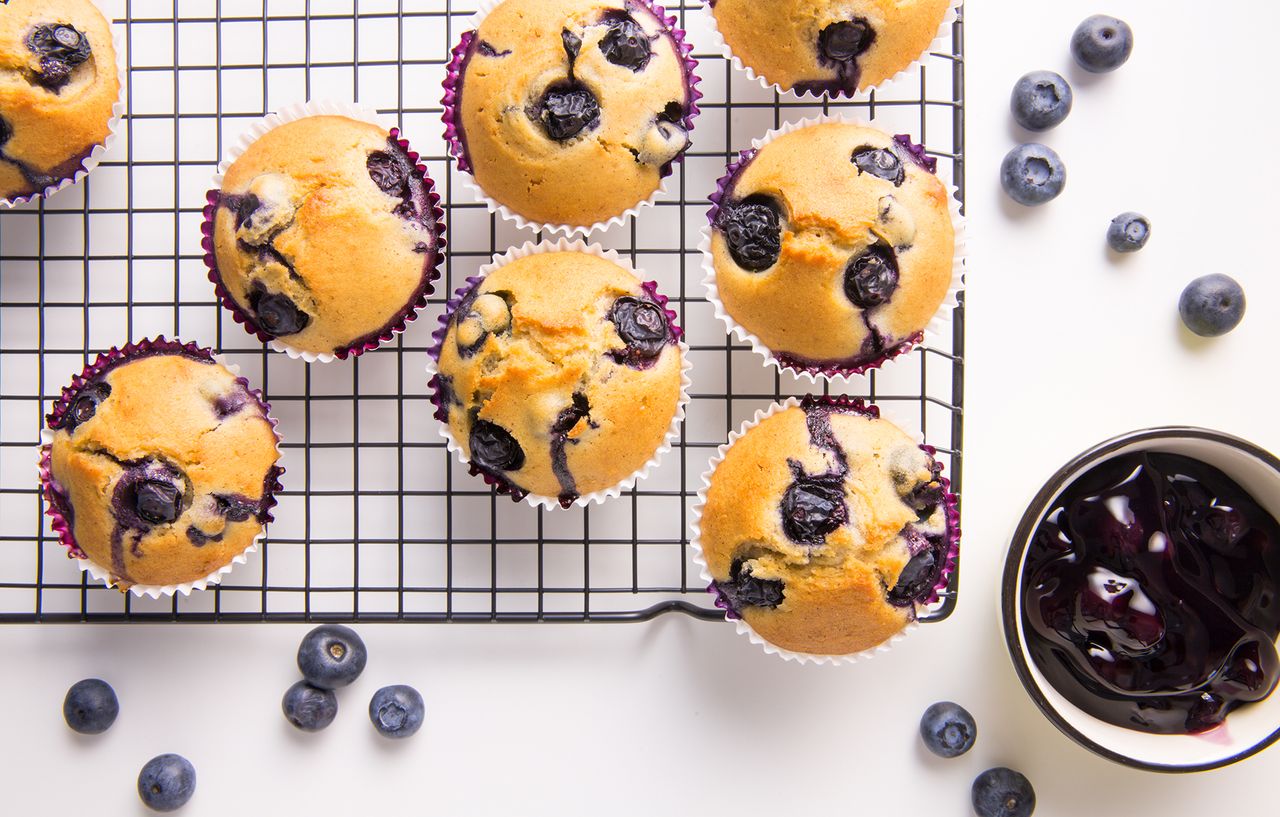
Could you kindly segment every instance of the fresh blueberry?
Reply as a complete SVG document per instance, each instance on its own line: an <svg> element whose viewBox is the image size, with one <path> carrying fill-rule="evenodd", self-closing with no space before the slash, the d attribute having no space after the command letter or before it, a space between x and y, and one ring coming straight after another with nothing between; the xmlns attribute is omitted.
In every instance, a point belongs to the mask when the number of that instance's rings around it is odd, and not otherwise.
<svg viewBox="0 0 1280 817"><path fill-rule="evenodd" d="M901 572L895 585L886 596L890 604L901 607L909 606L924 598L937 583L940 564L935 547L928 547L911 557Z"/></svg>
<svg viewBox="0 0 1280 817"><path fill-rule="evenodd" d="M773 266L778 260L781 250L781 219L779 209L772 199L763 195L752 195L735 204L721 207L716 226L724 235L731 256L740 267L750 272L760 272Z"/></svg>
<svg viewBox="0 0 1280 817"><path fill-rule="evenodd" d="M1011 98L1011 109L1015 120L1024 128L1034 131L1042 131L1055 127L1067 117L1072 108L1073 94L1070 85L1061 75L1051 71L1034 71L1021 77L1014 86Z"/></svg>
<svg viewBox="0 0 1280 817"><path fill-rule="evenodd" d="M591 91L577 83L557 83L546 90L540 104L535 108L535 117L550 138L557 141L567 141L586 131L593 130L599 125L601 113L599 103Z"/></svg>
<svg viewBox="0 0 1280 817"><path fill-rule="evenodd" d="M849 300L861 309L869 309L884 304L891 298L899 283L899 272L895 254L891 248L883 244L875 244L861 255L853 259L846 268L844 280L844 291Z"/></svg>
<svg viewBox="0 0 1280 817"><path fill-rule="evenodd" d="M848 522L848 510L843 487L843 480L839 477L800 477L789 486L782 498L781 511L784 532L792 540L800 544L816 545L824 543L825 537Z"/></svg>
<svg viewBox="0 0 1280 817"><path fill-rule="evenodd" d="M187 803L194 793L196 785L196 774L193 766L189 761L177 754L162 754L148 761L139 774L137 785L139 796L144 804L155 811L166 812L177 810Z"/></svg>
<svg viewBox="0 0 1280 817"><path fill-rule="evenodd" d="M853 20L837 22L827 26L820 32L818 42L819 53L828 61L836 63L844 63L852 61L869 49L877 38L875 32L867 20L859 17Z"/></svg>
<svg viewBox="0 0 1280 817"><path fill-rule="evenodd" d="M369 707L369 716L376 730L385 737L399 739L410 737L419 730L424 720L425 708L423 699L419 692L408 685L394 685L380 688L372 697Z"/></svg>
<svg viewBox="0 0 1280 817"><path fill-rule="evenodd" d="M256 315L259 326L266 333L274 337L292 335L302 331L309 325L311 319L309 315L301 310L288 296L279 293L269 292L259 285L250 292L250 305Z"/></svg>
<svg viewBox="0 0 1280 817"><path fill-rule="evenodd" d="M965 753L971 749L976 739L976 724L973 717L966 709L952 702L939 702L933 704L926 709L920 721L920 734L925 746L934 754L944 758L955 758Z"/></svg>
<svg viewBox="0 0 1280 817"><path fill-rule="evenodd" d="M784 584L781 580L763 579L753 576L750 566L745 565L743 560L737 559L731 565L729 582L716 582L718 590L724 595L732 610L737 611L744 606L751 606L767 608L775 608L781 604L784 598Z"/></svg>
<svg viewBox="0 0 1280 817"><path fill-rule="evenodd" d="M316 627L305 636L298 649L297 662L303 677L312 685L321 689L333 689L347 686L356 680L365 667L367 660L367 651L364 643L355 631L343 625L332 624Z"/></svg>
<svg viewBox="0 0 1280 817"><path fill-rule="evenodd" d="M165 524L174 522L180 516L182 495L177 486L170 482L157 479L144 479L135 484L134 491L136 512L140 518L151 524Z"/></svg>
<svg viewBox="0 0 1280 817"><path fill-rule="evenodd" d="M107 683L99 679L86 679L78 682L69 689L64 700L63 709L64 718L71 729L82 734L99 734L111 727L119 713L119 703L113 688Z"/></svg>
<svg viewBox="0 0 1280 817"><path fill-rule="evenodd" d="M104 382L85 385L79 394L71 404L64 416L62 422L62 427L70 431L91 419L95 416L97 407L111 394L111 386Z"/></svg>
<svg viewBox="0 0 1280 817"><path fill-rule="evenodd" d="M338 705L336 693L331 689L321 689L305 681L297 681L286 692L282 701L282 709L287 720L295 727L302 731L311 732L319 731L330 725L336 717Z"/></svg>
<svg viewBox="0 0 1280 817"><path fill-rule="evenodd" d="M856 165L860 173L866 173L891 182L896 186L901 186L905 180L905 169L901 160L893 150L865 146L855 150L852 155L851 161Z"/></svg>
<svg viewBox="0 0 1280 817"><path fill-rule="evenodd" d="M1125 253L1136 252L1145 246L1150 236L1151 229L1149 220L1141 214L1134 212L1125 212L1113 219L1110 224L1107 233L1107 241L1111 249L1119 253Z"/></svg>
<svg viewBox="0 0 1280 817"><path fill-rule="evenodd" d="M608 30L601 40L599 46L609 63L628 68L634 72L642 71L648 64L652 56L650 39L642 27L628 15L608 21Z"/></svg>
<svg viewBox="0 0 1280 817"><path fill-rule="evenodd" d="M1116 18L1104 15L1094 15L1083 21L1076 29L1071 39L1070 50L1077 63L1085 70L1094 73L1110 72L1118 68L1128 60L1133 47L1133 32L1128 24Z"/></svg>
<svg viewBox="0 0 1280 817"><path fill-rule="evenodd" d="M1179 312L1184 323L1191 332L1204 337L1216 337L1231 331L1240 323L1244 315L1246 304L1244 292L1239 283L1227 275L1215 273L1194 279L1182 292L1179 302Z"/></svg>
<svg viewBox="0 0 1280 817"><path fill-rule="evenodd" d="M1066 181L1066 169L1057 153L1043 144L1031 143L1017 146L1006 155L1001 167L1001 183L1006 193L1015 201L1026 206L1038 206L1054 199L1061 193Z"/></svg>
<svg viewBox="0 0 1280 817"><path fill-rule="evenodd" d="M1034 790L1026 777L1017 771L1004 767L997 767L983 772L974 780L971 794L973 807L978 817L1030 817L1034 810L1036 800Z"/></svg>
<svg viewBox="0 0 1280 817"><path fill-rule="evenodd" d="M613 323L620 338L628 345L628 349L641 357L652 358L659 355L668 342L670 333L666 315L658 304L630 296L623 296L615 301L608 314L608 319Z"/></svg>
<svg viewBox="0 0 1280 817"><path fill-rule="evenodd" d="M491 471L517 471L523 466L525 458L522 448L511 433L497 424L484 420L476 420L473 425L469 437L471 457L476 464Z"/></svg>

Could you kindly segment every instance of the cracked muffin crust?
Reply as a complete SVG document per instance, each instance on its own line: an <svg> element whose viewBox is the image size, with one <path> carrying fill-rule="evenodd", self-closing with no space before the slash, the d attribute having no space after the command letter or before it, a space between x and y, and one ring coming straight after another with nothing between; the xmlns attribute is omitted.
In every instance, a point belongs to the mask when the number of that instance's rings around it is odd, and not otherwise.
<svg viewBox="0 0 1280 817"><path fill-rule="evenodd" d="M955 232L947 189L933 173L937 163L904 136L893 137L873 128L850 123L822 122L780 135L732 167L721 182L710 212L710 255L716 293L730 319L758 338L785 368L822 373L859 373L913 346L943 303L950 288L955 254Z"/></svg>
<svg viewBox="0 0 1280 817"><path fill-rule="evenodd" d="M711 474L701 515L699 543L719 601L730 617L741 617L763 639L783 649L814 655L849 655L882 644L914 619L916 605L931 602L949 570L955 535L954 499L930 448L917 445L905 432L857 400L805 397L798 406L787 407L761 420L731 445Z"/></svg>
<svg viewBox="0 0 1280 817"><path fill-rule="evenodd" d="M847 95L870 88L895 76L924 54L941 26L952 0L709 0L716 26L735 56L769 82L799 93Z"/></svg>
<svg viewBox="0 0 1280 817"><path fill-rule="evenodd" d="M53 436L45 451L46 493L56 528L63 527L63 542L76 554L111 572L112 583L124 590L133 585L168 586L197 581L226 566L252 544L269 518L279 475L277 439L264 403L245 381L214 360L209 350L160 338L104 354L65 390L46 421Z"/></svg>
<svg viewBox="0 0 1280 817"><path fill-rule="evenodd" d="M642 284L634 274L610 260L580 251L550 251L518 258L497 268L460 293L455 309L445 318L433 356L439 363L432 381L438 414L476 472L518 499L528 494L555 499L565 508L582 496L613 487L643 467L661 446L680 406L683 362L679 331L652 283Z"/></svg>
<svg viewBox="0 0 1280 817"><path fill-rule="evenodd" d="M506 0L487 14L475 32L464 33L446 84L446 122L463 170L470 170L486 195L529 221L585 228L621 215L653 195L677 158L687 149L695 108L694 82L680 34L667 25L662 10L639 0Z"/></svg>
<svg viewBox="0 0 1280 817"><path fill-rule="evenodd" d="M220 190L210 193L206 246L212 279L246 326L265 340L274 338L300 352L344 358L372 348L411 321L430 293L444 241L433 186L394 129L389 133L376 125L342 116L312 115L273 128L256 139L227 169Z"/></svg>
<svg viewBox="0 0 1280 817"><path fill-rule="evenodd" d="M114 108L120 92L117 58L108 21L90 0L11 0L0 9L0 200L10 200L39 193L78 172L95 147L106 143Z"/></svg>

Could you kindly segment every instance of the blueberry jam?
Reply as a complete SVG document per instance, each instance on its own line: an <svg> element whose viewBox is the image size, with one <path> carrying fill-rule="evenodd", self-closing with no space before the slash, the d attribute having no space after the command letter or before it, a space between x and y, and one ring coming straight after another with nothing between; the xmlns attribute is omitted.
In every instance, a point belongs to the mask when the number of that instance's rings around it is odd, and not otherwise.
<svg viewBox="0 0 1280 817"><path fill-rule="evenodd" d="M1054 688L1081 709L1107 722L1145 732L1167 734L1200 733L1218 726L1238 706L1265 698L1275 688L1280 672L1275 643L1280 627L1280 524L1231 478L1210 465L1172 453L1139 452L1119 456L1096 466L1068 486L1041 520L1028 547L1023 580L1023 623L1031 656Z"/></svg>
<svg viewBox="0 0 1280 817"><path fill-rule="evenodd" d="M758 193L738 202L721 206L714 226L722 232L733 260L742 268L751 272L759 272L771 268L777 261L781 252L781 220L780 209L774 199Z"/></svg>
<svg viewBox="0 0 1280 817"><path fill-rule="evenodd" d="M673 341L673 334L664 310L656 303L631 296L624 296L615 300L606 317L612 322L618 335L626 345L624 349L611 352L610 356L618 363L640 369L651 367L666 346Z"/></svg>
<svg viewBox="0 0 1280 817"><path fill-rule="evenodd" d="M92 52L88 38L74 27L66 24L48 24L34 27L27 36L26 47L40 57L40 66L36 78L39 83L55 93L59 93L70 80L73 69L87 61Z"/></svg>

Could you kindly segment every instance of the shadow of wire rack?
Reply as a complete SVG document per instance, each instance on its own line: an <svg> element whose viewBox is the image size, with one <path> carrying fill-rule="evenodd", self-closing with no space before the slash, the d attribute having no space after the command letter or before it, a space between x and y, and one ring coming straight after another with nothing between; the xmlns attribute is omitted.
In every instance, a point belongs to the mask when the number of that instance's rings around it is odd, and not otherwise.
<svg viewBox="0 0 1280 817"><path fill-rule="evenodd" d="M703 296L696 244L710 193L728 158L783 121L844 110L927 144L943 178L964 191L963 21L955 23L943 48L900 79L855 102L784 98L749 81L712 50L698 0L671 5L695 45L704 95L691 151L654 207L593 239L626 255L671 297L693 352L693 397L682 437L647 480L604 505L548 513L496 496L448 455L426 395L425 354L445 298L493 254L531 238L473 202L445 151L440 120L440 86L449 52L476 8L472 0L102 0L129 52L126 117L107 159L85 182L46 201L0 214L0 621L641 621L672 611L719 620L686 548L692 505L709 457L730 430L780 396L806 393L808 383L769 369L748 349L731 343ZM201 260L199 221L205 193L224 148L254 120L277 107L308 98L354 99L396 121L427 163L448 208L449 255L445 279L418 320L392 343L352 361L310 366L266 350L217 306ZM132 597L100 586L78 571L50 530L34 474L42 417L59 391L100 349L160 333L214 346L266 392L283 434L284 489L265 546L214 590L159 600ZM840 389L823 388L909 406L960 492L962 483L963 305L955 313L951 333ZM954 609L958 575L948 593L922 619L940 621Z"/></svg>

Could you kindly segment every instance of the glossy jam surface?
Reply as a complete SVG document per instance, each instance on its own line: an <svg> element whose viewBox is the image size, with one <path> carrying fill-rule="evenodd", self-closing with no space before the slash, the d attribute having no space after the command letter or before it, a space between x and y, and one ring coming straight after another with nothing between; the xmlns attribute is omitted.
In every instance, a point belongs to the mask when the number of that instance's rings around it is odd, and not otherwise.
<svg viewBox="0 0 1280 817"><path fill-rule="evenodd" d="M1275 643L1280 626L1280 524L1239 485L1215 467L1180 455L1140 451L1112 458L1079 477L1064 490L1039 523L1028 549L1023 578L1023 625L1032 658L1053 687L1079 708L1107 722L1146 732L1168 734L1200 733L1220 725L1232 709L1264 698L1275 688L1280 672Z"/></svg>

